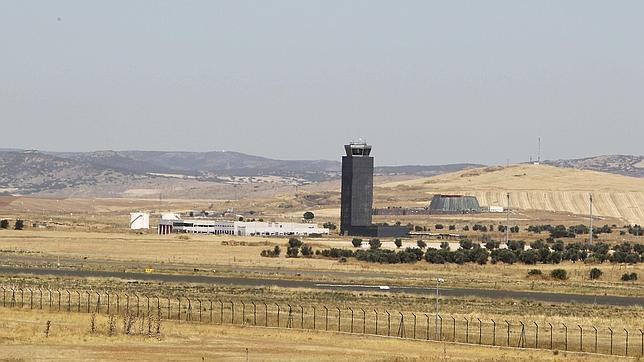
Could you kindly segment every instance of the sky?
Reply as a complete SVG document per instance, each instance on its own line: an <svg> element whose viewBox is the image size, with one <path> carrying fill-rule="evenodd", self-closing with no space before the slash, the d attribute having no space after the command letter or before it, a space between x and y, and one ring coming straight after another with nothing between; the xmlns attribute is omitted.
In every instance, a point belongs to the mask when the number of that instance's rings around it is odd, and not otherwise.
<svg viewBox="0 0 644 362"><path fill-rule="evenodd" d="M211 151L228 150L282 159L340 159L343 144L362 137L374 146L372 154L379 165L524 162L537 155L537 137L541 137L542 159L578 158L606 154L644 154L644 1L410 1L303 1L136 1L60 1L0 0L0 148L24 148L56 151L131 150Z"/></svg>

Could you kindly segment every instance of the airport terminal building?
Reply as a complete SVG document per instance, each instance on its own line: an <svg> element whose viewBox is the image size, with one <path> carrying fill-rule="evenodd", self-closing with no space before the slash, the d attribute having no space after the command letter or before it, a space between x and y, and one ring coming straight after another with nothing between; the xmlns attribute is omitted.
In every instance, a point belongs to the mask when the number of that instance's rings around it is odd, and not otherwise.
<svg viewBox="0 0 644 362"><path fill-rule="evenodd" d="M295 223L263 222L251 221L253 222L222 220L217 219L201 218L182 219L176 215L175 217L162 217L159 222L158 227L158 234L163 235L174 233L197 233L202 234L246 236L296 236L325 235L329 234L329 228L320 228L317 224L309 223Z"/></svg>

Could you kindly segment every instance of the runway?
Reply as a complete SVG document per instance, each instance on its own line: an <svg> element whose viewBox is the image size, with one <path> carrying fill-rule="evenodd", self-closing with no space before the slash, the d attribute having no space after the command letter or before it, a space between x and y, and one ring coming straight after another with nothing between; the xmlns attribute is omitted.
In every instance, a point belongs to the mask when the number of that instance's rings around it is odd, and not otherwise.
<svg viewBox="0 0 644 362"><path fill-rule="evenodd" d="M215 285L255 287L275 286L285 288L301 288L327 290L337 290L368 291L386 293L405 293L432 296L436 295L436 289L432 287L401 286L392 284L388 285L337 283L328 283L305 280L266 278L226 277L199 275L171 274L109 271L47 268L26 268L0 267L0 274L5 276L25 275L78 277L79 278L117 278L127 280L152 281L175 283L193 283ZM461 288L446 288L440 287L439 292L442 297L476 297L496 299L521 299L554 303L575 303L622 306L644 306L644 298L638 297L598 295L572 294L541 292Z"/></svg>

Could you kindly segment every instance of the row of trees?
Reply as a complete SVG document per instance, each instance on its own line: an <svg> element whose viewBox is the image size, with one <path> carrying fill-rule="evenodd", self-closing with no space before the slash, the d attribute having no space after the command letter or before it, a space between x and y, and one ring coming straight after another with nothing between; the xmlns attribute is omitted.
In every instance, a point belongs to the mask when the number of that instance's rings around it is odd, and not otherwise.
<svg viewBox="0 0 644 362"><path fill-rule="evenodd" d="M427 245L423 240L417 241L417 247L397 251L381 249L381 241L377 239L369 239L369 250L360 249L355 251L335 248L316 251L316 255L335 258L343 258L354 257L359 260L384 263L411 263L424 259L430 263L437 264L454 263L458 264L471 263L485 264L489 262L511 264L519 262L530 265L539 263L556 264L566 260L574 262L580 261L597 262L602 263L606 261L618 263L637 263L644 260L644 244L631 244L627 242L614 246L612 253L609 245L605 243L597 243L592 245L585 243L564 244L560 239L550 244L542 240L538 240L530 243L530 249L526 249L526 243L522 240L510 240L507 244L507 248L500 249L501 242L490 240L482 246L469 239L464 239L459 242L459 249L451 251L447 242L442 242L439 249L429 248L423 251ZM362 239L354 238L352 242L355 247L360 247L363 243ZM399 238L394 241L398 249L403 244Z"/></svg>
<svg viewBox="0 0 644 362"><path fill-rule="evenodd" d="M24 227L24 221L20 219L19 219L15 221L14 225L14 229L17 230L22 230ZM8 229L10 224L8 220L4 219L3 219L1 220L0 221L0 229Z"/></svg>

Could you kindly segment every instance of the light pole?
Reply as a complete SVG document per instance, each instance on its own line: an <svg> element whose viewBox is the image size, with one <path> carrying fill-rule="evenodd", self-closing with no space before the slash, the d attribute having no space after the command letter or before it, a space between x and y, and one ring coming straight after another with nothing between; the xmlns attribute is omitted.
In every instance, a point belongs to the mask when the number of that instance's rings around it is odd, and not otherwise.
<svg viewBox="0 0 644 362"><path fill-rule="evenodd" d="M506 231L506 246L509 242L509 228L510 228L509 224L509 220L510 214L509 216L510 208L510 196L509 192L506 194L507 198L507 210Z"/></svg>
<svg viewBox="0 0 644 362"><path fill-rule="evenodd" d="M592 193L590 193L589 196L590 205L589 209L590 213L589 212L590 231L590 233L589 242L591 246L593 242L593 235L592 216L592 205L593 201L592 197Z"/></svg>
<svg viewBox="0 0 644 362"><path fill-rule="evenodd" d="M435 319L436 331L435 333L437 341L439 337L438 314L439 316L439 283L443 283L446 281L442 278L437 278L436 281L436 314Z"/></svg>

